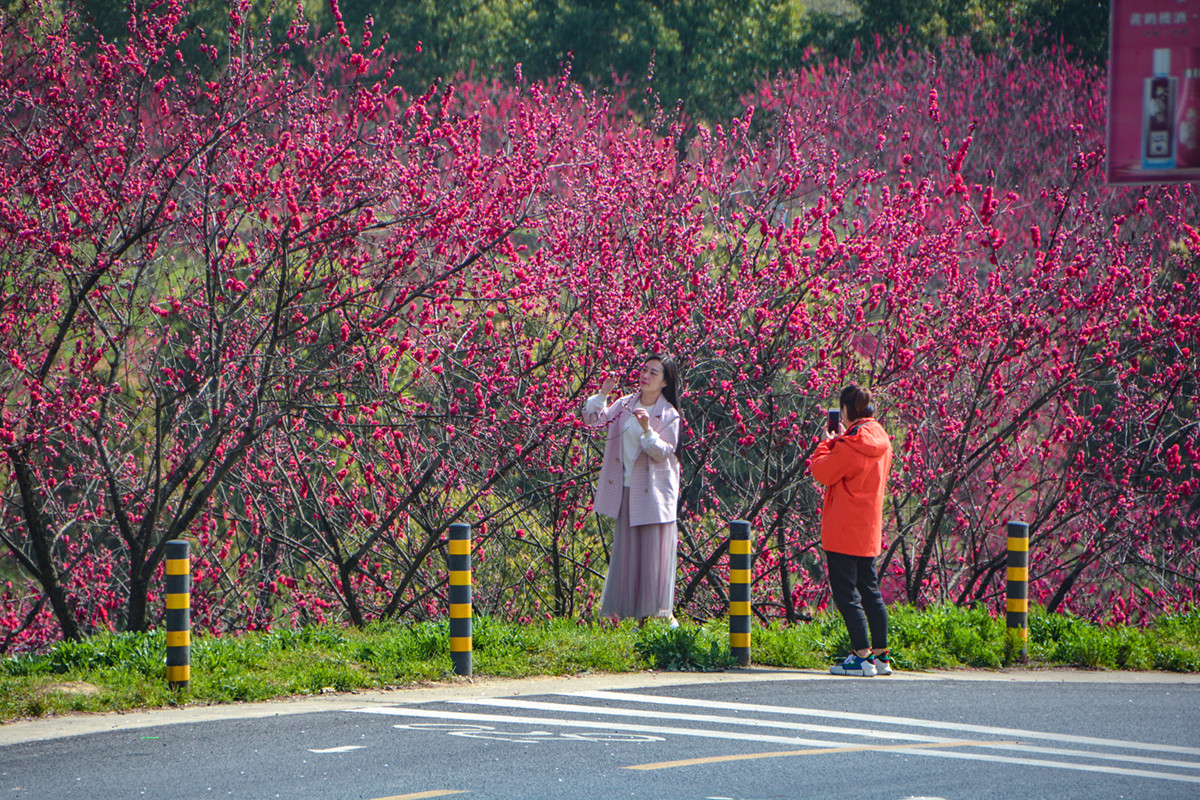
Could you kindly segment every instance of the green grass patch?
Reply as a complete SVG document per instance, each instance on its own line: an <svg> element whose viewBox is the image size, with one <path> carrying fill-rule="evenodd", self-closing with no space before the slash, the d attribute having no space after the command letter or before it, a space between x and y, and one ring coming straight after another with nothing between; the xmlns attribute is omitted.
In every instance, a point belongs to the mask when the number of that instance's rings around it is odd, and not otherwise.
<svg viewBox="0 0 1200 800"><path fill-rule="evenodd" d="M1161 670L1180 672L1200 672L1200 609L1159 618L1148 628L1119 627L1098 627L1070 615L1048 614L1035 607L1030 615L1029 656L1032 661L1102 669Z"/></svg>
<svg viewBox="0 0 1200 800"><path fill-rule="evenodd" d="M453 678L448 620L412 624L380 623L362 629L316 626L220 637L198 634L192 638L190 686L175 693L165 683L165 634L103 634L78 642L60 642L41 654L0 658L0 720L188 704L259 701L289 696L410 686ZM664 621L583 624L576 620L560 619L523 625L477 616L474 621L473 669L478 676L513 677L661 670L715 671L737 667L728 647L728 622L722 618L699 625L688 621L670 631ZM1200 672L1200 609L1162 617L1146 628L1101 627L1069 615L1049 614L1035 607L1030 615L1027 663L1031 666ZM984 607L939 606L921 609L897 605L890 610L893 661L898 670L1011 667L1019 663L1019 653L1001 618L993 618ZM840 616L826 611L809 623L757 625L752 632L752 661L757 665L824 670L849 650L849 640Z"/></svg>
<svg viewBox="0 0 1200 800"><path fill-rule="evenodd" d="M724 670L738 666L730 650L727 623L721 619L699 626L687 624L674 629L652 625L641 629L635 647L635 652L656 669L674 671L693 671L708 672Z"/></svg>
<svg viewBox="0 0 1200 800"><path fill-rule="evenodd" d="M1200 672L1200 609L1160 617L1150 627L1101 626L1067 614L1049 614L1037 606L1031 609L1025 660L1020 657L1020 642L1008 633L1004 617L993 617L985 607L935 606L919 609L902 604L889 608L889 642L895 668L902 670L1011 667L1019 664L1037 668L1052 667L1189 672ZM752 659L757 664L803 668L825 668L850 650L849 638L838 614L826 611L812 622L786 626L776 623L755 631L752 640Z"/></svg>
<svg viewBox="0 0 1200 800"><path fill-rule="evenodd" d="M965 667L997 668L1006 665L1006 632L1004 619L994 619L982 605L966 608L949 605L918 610L911 606L898 606L890 611L890 643L894 653L893 666L899 669L916 669Z"/></svg>

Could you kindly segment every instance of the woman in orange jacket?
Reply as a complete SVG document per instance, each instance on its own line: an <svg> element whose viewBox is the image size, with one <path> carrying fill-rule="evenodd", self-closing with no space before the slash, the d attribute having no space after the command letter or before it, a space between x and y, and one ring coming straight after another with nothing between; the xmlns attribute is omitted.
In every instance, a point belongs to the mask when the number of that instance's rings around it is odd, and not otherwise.
<svg viewBox="0 0 1200 800"><path fill-rule="evenodd" d="M892 454L889 436L876 419L870 391L850 383L840 395L840 418L836 431L824 426L821 441L808 464L812 474L826 489L822 510L821 541L826 552L832 595L849 631L853 651L830 669L832 674L861 676L890 675L892 671L887 643L888 615L879 589L874 560L881 553L883 501Z"/></svg>

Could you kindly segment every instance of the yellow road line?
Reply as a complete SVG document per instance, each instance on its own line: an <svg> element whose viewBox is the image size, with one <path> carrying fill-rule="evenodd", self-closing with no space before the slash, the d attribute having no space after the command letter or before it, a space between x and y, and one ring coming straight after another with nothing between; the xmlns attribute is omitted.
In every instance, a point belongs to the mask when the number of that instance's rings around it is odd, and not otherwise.
<svg viewBox="0 0 1200 800"><path fill-rule="evenodd" d="M380 798L375 798L375 800L420 800L423 798L432 798L464 793L468 790L432 790L430 791Z"/></svg>
<svg viewBox="0 0 1200 800"><path fill-rule="evenodd" d="M952 747L977 746L983 744L1011 744L1012 742L955 741L957 742L937 742L896 745L871 745L822 748L710 757L629 766L624 769L645 770L653 770L734 761L795 756L858 752L878 752L913 749L930 749Z"/></svg>

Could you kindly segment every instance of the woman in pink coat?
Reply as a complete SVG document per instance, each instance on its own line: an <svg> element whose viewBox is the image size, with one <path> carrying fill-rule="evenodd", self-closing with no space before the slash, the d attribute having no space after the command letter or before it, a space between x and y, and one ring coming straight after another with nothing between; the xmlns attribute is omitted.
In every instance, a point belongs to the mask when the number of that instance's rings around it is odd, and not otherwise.
<svg viewBox="0 0 1200 800"><path fill-rule="evenodd" d="M648 355L640 371L638 391L606 404L617 382L612 376L604 380L600 393L587 399L583 413L585 423L593 427L607 426L605 449L594 500L595 512L616 519L608 573L602 590L600 615L642 619L653 616L669 618L671 627L678 627L673 615L677 538L676 520L681 470L676 455L680 434L680 415L678 411L678 367L670 356Z"/></svg>

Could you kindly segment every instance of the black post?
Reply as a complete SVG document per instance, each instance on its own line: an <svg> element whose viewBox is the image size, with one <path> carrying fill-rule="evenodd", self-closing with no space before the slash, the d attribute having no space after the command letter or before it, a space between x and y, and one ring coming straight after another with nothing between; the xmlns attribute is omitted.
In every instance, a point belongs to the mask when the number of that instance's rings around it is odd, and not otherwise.
<svg viewBox="0 0 1200 800"><path fill-rule="evenodd" d="M471 677L473 671L471 542L471 528L468 524L456 523L450 526L448 555L449 575L450 629L450 649L455 675Z"/></svg>
<svg viewBox="0 0 1200 800"><path fill-rule="evenodd" d="M167 639L166 670L170 689L186 689L190 681L190 559L188 542L183 540L173 540L166 543L165 576L165 592Z"/></svg>
<svg viewBox="0 0 1200 800"><path fill-rule="evenodd" d="M729 522L729 617L731 653L741 666L748 666L751 661L751 559L750 522L738 520Z"/></svg>
<svg viewBox="0 0 1200 800"><path fill-rule="evenodd" d="M1009 636L1017 639L1019 643L1019 654L1022 662L1028 659L1028 578L1029 542L1028 523L1011 521L1007 525L1007 566L1006 625Z"/></svg>

